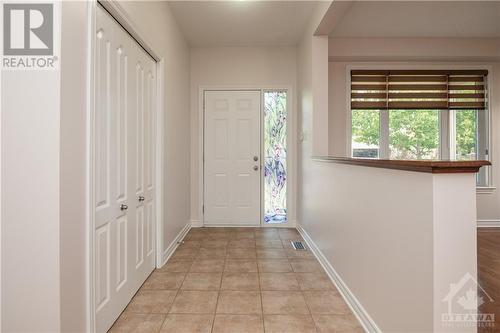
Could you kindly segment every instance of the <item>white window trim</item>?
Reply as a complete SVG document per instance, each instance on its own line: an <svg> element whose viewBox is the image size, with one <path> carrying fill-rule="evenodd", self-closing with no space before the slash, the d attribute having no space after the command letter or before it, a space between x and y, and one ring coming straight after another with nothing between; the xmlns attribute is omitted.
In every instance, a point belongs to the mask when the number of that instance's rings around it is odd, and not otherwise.
<svg viewBox="0 0 500 333"><path fill-rule="evenodd" d="M357 70L361 69L372 70L405 70L409 69L420 70L447 70L484 69L488 70L486 95L488 100L486 109L488 121L487 134L487 143L488 151L487 160L491 161L492 152L491 139L491 122L492 120L490 106L494 104L490 102L493 97L491 86L493 81L493 66L488 63L475 63L471 64L463 63L450 63L432 64L419 62L413 63L383 62L369 63L356 62L346 64L346 70L345 74L346 82L346 108L347 112L346 117L346 153L352 158L352 121L351 98L351 70ZM451 156L451 151L454 147L450 145L452 134L452 129L447 127L451 120L452 115L449 111L445 111L448 115L448 120L442 118L445 113L441 113L440 120L440 146L449 148L442 152L440 148L439 154L441 159L447 159ZM379 158L384 159L389 158L388 144L389 130L386 125L388 121L383 122L381 117L388 117L388 110L380 112L381 121L379 151ZM486 186L477 186L477 193L493 193L496 189L492 174L492 170L491 166L484 166L486 169Z"/></svg>
<svg viewBox="0 0 500 333"><path fill-rule="evenodd" d="M496 191L496 187L492 186L477 186L476 189L476 193L479 194L491 194L495 192Z"/></svg>

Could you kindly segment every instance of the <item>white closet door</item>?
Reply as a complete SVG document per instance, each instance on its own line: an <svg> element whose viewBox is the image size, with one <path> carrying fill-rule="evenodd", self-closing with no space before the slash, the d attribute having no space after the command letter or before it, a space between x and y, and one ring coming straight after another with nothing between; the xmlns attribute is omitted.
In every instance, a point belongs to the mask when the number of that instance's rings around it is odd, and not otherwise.
<svg viewBox="0 0 500 333"><path fill-rule="evenodd" d="M260 126L260 91L205 91L205 98L204 185L204 201L205 205L204 224L252 225L256 226L260 225Z"/></svg>
<svg viewBox="0 0 500 333"><path fill-rule="evenodd" d="M135 217L135 233L133 260L132 264L134 275L137 279L136 283L137 289L142 284L147 276L151 273L155 260L154 251L155 247L154 230L155 209L154 164L155 117L156 89L156 69L155 62L134 42L137 49L134 55L133 69L130 80L135 98L131 114L131 130L134 134L132 143L129 149L133 173L129 174L130 184L130 195L133 199L129 208Z"/></svg>
<svg viewBox="0 0 500 333"><path fill-rule="evenodd" d="M103 9L98 5L97 17L95 67L94 173L95 224L94 249L94 286L96 325L97 332L106 332L124 309L134 294L154 268L154 201L153 158L155 93L155 63L118 23Z"/></svg>

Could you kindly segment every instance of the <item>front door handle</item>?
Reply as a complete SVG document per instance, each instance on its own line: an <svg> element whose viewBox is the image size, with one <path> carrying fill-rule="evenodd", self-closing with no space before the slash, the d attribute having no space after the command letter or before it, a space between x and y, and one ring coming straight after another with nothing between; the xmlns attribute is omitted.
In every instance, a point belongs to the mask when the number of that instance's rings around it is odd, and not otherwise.
<svg viewBox="0 0 500 333"><path fill-rule="evenodd" d="M254 171L258 171L259 169L259 168L256 164L253 168Z"/></svg>

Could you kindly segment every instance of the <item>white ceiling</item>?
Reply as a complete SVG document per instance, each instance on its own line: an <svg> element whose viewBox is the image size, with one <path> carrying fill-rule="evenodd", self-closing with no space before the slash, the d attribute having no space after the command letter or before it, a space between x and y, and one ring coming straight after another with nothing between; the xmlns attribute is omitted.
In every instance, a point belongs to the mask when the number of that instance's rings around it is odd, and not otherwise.
<svg viewBox="0 0 500 333"><path fill-rule="evenodd" d="M486 1L478 0L476 1L353 1L351 7L340 20L331 33L330 37L500 37L500 1ZM335 10L334 5L330 10Z"/></svg>
<svg viewBox="0 0 500 333"><path fill-rule="evenodd" d="M241 1L169 1L169 4L180 27L189 44L194 47L209 46L288 46L297 44L304 31L317 4L316 1Z"/></svg>

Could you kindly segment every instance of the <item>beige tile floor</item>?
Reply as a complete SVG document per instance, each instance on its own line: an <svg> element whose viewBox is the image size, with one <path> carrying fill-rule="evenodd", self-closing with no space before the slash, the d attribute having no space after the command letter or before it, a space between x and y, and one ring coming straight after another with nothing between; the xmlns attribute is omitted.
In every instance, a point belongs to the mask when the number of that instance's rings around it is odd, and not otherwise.
<svg viewBox="0 0 500 333"><path fill-rule="evenodd" d="M302 240L296 229L260 228L197 228L191 230L165 266L153 272L109 332L166 332L184 333L211 332L218 333L301 332L364 332L340 295L310 251L295 251L290 244L290 240Z"/></svg>

